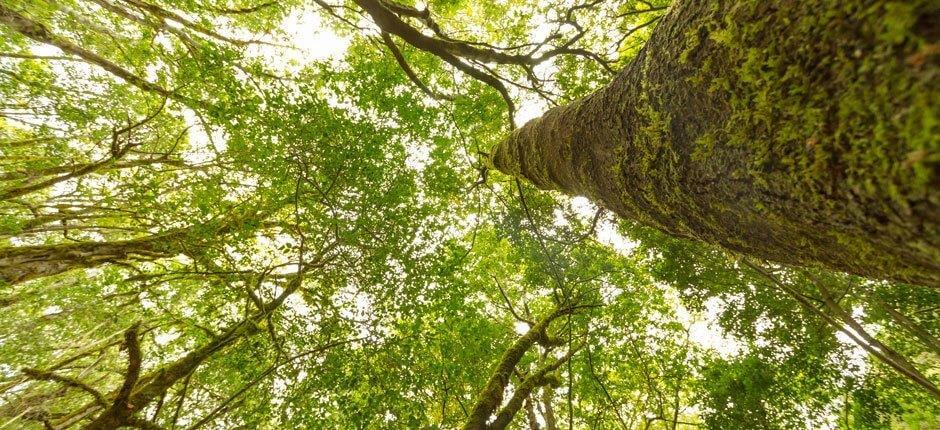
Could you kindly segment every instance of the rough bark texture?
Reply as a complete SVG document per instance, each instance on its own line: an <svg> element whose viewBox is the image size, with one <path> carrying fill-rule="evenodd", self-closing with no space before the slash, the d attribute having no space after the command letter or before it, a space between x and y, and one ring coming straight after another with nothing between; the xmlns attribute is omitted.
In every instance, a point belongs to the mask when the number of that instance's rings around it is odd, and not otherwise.
<svg viewBox="0 0 940 430"><path fill-rule="evenodd" d="M185 231L151 236L136 239L112 242L87 242L62 244L0 248L0 285L5 283L11 285L42 277L53 275L77 268L87 268L109 263L145 259L152 259L177 255L185 249L181 241L185 236Z"/></svg>
<svg viewBox="0 0 940 430"><path fill-rule="evenodd" d="M576 310L578 306L572 306L557 309L539 321L505 351L496 368L490 376L483 390L479 395L476 403L467 419L463 430L481 430L491 428L487 422L503 401L504 393L516 366L530 348L537 344L550 348L564 344L564 342L550 336L547 331L550 324L559 317L570 314ZM505 413L497 416L499 426L494 428L502 428L510 422L522 405L522 402L534 388L548 382L545 376L570 358L574 350L569 348L569 352L563 360L559 360L550 367L543 368L541 372L527 379L530 385L519 399L511 399L514 403L510 409L508 405Z"/></svg>
<svg viewBox="0 0 940 430"><path fill-rule="evenodd" d="M119 392L113 405L83 427L82 430L101 430L117 428L123 426L141 428L149 423L133 415L144 409L152 402L163 396L170 388L193 372L214 354L247 337L259 332L259 325L282 305L286 299L300 288L303 282L303 277L300 273L286 285L284 291L271 301L259 304L260 309L249 317L228 328L209 342L179 358L152 371L148 375L138 378L140 369L133 369L137 374L133 376L131 387L127 389L127 379ZM89 404L79 410L86 410L96 405ZM129 365L128 376L132 372ZM140 362L138 355L137 360L138 367ZM133 357L128 361L134 363Z"/></svg>
<svg viewBox="0 0 940 430"><path fill-rule="evenodd" d="M107 242L82 242L44 245L0 247L0 286L13 285L30 280L58 274L74 269L95 267L110 263L126 263L136 261L171 257L182 254L192 257L200 255L207 245L207 239L216 239L240 228L256 228L255 220L260 219L268 212L256 206L245 205L240 207L233 208L231 212L207 222L132 239Z"/></svg>
<svg viewBox="0 0 940 430"><path fill-rule="evenodd" d="M825 267L869 277L940 287L940 145L937 108L940 104L940 2L925 0L908 2L806 1L679 1L662 21L643 50L609 85L574 103L553 109L522 127L493 149L492 162L498 170L528 179L539 187L592 198L617 214L674 235L716 244L731 250L785 264Z"/></svg>

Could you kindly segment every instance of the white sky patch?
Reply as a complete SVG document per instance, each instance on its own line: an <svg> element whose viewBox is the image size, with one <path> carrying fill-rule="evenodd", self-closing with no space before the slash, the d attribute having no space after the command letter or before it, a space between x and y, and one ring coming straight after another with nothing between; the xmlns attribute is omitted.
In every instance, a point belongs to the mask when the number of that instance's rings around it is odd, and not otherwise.
<svg viewBox="0 0 940 430"><path fill-rule="evenodd" d="M51 305L53 306L49 306L43 310L43 316L49 316L57 314L62 312L62 308L61 307L56 305Z"/></svg>
<svg viewBox="0 0 940 430"><path fill-rule="evenodd" d="M523 91L517 88L510 88L511 95L517 100L517 108L514 116L516 123L520 126L535 118L542 116L549 107L545 100L527 91ZM546 16L539 14L533 14L530 20L532 30L529 34L529 43L539 43L548 37L557 24L546 21ZM549 59L534 66L533 73L544 81L545 89L549 91L556 91L556 87L549 78L557 72L558 68L553 59Z"/></svg>
<svg viewBox="0 0 940 430"><path fill-rule="evenodd" d="M350 39L337 34L324 24L323 20L315 10L306 9L295 11L282 22L280 29L284 33L283 37L276 40L269 38L262 38L269 42L280 45L286 45L290 47L255 44L248 47L245 54L249 57L259 57L264 60L265 64L280 73L296 71L313 62L339 59L344 56L350 44Z"/></svg>
<svg viewBox="0 0 940 430"><path fill-rule="evenodd" d="M540 117L547 109L547 105L544 100L538 99L534 97L522 97L519 102L515 114L515 122L520 126L535 118Z"/></svg>
<svg viewBox="0 0 940 430"><path fill-rule="evenodd" d="M142 308L146 310L150 310L155 309L157 305L154 301L150 299L150 293L146 292L141 293L139 297L139 301Z"/></svg>
<svg viewBox="0 0 940 430"><path fill-rule="evenodd" d="M716 296L705 301L705 315L693 315L676 299L674 308L678 319L689 326L689 334L691 341L702 347L716 351L721 356L727 358L739 355L745 350L745 345L730 336L719 327L717 322L720 314L726 306L726 301Z"/></svg>
<svg viewBox="0 0 940 430"><path fill-rule="evenodd" d="M539 41L544 40L549 36L551 32L555 27L555 25L546 21L544 16L540 15L533 15L532 21L538 21L538 23L532 30L529 35L530 42L535 42Z"/></svg>
<svg viewBox="0 0 940 430"><path fill-rule="evenodd" d="M639 242L630 239L620 234L614 221L606 220L602 220L597 227L597 237L598 241L609 246L622 255L626 256L632 254L634 250L638 247Z"/></svg>
<svg viewBox="0 0 940 430"><path fill-rule="evenodd" d="M690 328L690 338L697 344L705 348L713 350L717 352L723 357L731 357L739 355L743 349L740 343L726 336L721 330L714 327L708 323L699 321L692 324Z"/></svg>
<svg viewBox="0 0 940 430"><path fill-rule="evenodd" d="M196 114L188 108L182 108L182 114L183 118L188 128L188 137L190 145L188 149L182 153L182 158L189 163L194 164L199 164L207 162L214 158L216 153L221 153L225 151L227 147L227 135L220 129L214 129L206 130L206 126Z"/></svg>
<svg viewBox="0 0 940 430"><path fill-rule="evenodd" d="M357 330L357 336L361 338L380 339L386 335L384 328L375 321L370 319L374 316L373 307L373 299L370 294L360 291L353 285L347 285L337 291L330 299L339 310L340 316L349 321L354 322Z"/></svg>
<svg viewBox="0 0 940 430"><path fill-rule="evenodd" d="M590 200L582 196L576 196L570 199L569 203L573 211L579 215L582 219L587 220L592 218L597 209L597 206L593 204Z"/></svg>
<svg viewBox="0 0 940 430"><path fill-rule="evenodd" d="M620 233L617 227L617 222L615 218L605 216L599 220L596 231L596 237L598 241L613 248L615 251L624 256L629 256L638 247L639 242L628 238ZM569 200L570 207L583 222L590 222L594 217L599 208L587 198L582 196L576 196ZM556 223L558 222L556 213Z"/></svg>
<svg viewBox="0 0 940 430"><path fill-rule="evenodd" d="M166 332L157 334L154 337L154 342L159 345L165 345L180 337L180 333L174 330Z"/></svg>
<svg viewBox="0 0 940 430"><path fill-rule="evenodd" d="M566 217L564 212L561 210L556 208L553 213L554 217L553 224L557 227L565 227L570 226L570 222Z"/></svg>
<svg viewBox="0 0 940 430"><path fill-rule="evenodd" d="M172 51L174 49L172 40L169 36L164 33L159 33L153 37L154 43L162 47L168 51Z"/></svg>
<svg viewBox="0 0 940 430"><path fill-rule="evenodd" d="M157 82L159 77L159 72L162 66L158 63L154 63L147 66L145 70L145 79L151 82Z"/></svg>
<svg viewBox="0 0 940 430"><path fill-rule="evenodd" d="M419 172L423 171L430 159L431 147L425 144L412 143L405 146L406 156L405 162L406 166Z"/></svg>
<svg viewBox="0 0 940 430"><path fill-rule="evenodd" d="M60 56L64 55L64 52L58 48L54 46L45 44L36 44L31 47L30 50L34 55L41 56Z"/></svg>
<svg viewBox="0 0 940 430"><path fill-rule="evenodd" d="M764 348L771 345L771 339L767 338L764 334L774 327L774 322L765 315L762 315L757 318L754 326L757 337L755 343L758 347Z"/></svg>
<svg viewBox="0 0 940 430"><path fill-rule="evenodd" d="M624 292L624 289L616 285L609 282L606 279L601 282L600 288L600 292L603 300L605 304L611 303Z"/></svg>
<svg viewBox="0 0 940 430"><path fill-rule="evenodd" d="M51 187L51 197L58 197L72 194L76 191L78 184L77 180L73 179L69 179L55 184Z"/></svg>
<svg viewBox="0 0 940 430"><path fill-rule="evenodd" d="M310 10L304 10L291 15L282 23L282 28L285 32L289 41L299 50L292 59L303 61L323 60L343 57L351 41L338 35L323 24L322 19L318 14Z"/></svg>

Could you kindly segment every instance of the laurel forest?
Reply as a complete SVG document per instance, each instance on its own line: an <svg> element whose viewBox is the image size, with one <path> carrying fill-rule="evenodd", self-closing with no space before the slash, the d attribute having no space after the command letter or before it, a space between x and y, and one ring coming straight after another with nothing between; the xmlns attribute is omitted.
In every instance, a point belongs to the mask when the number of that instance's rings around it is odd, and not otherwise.
<svg viewBox="0 0 940 430"><path fill-rule="evenodd" d="M934 0L673 0L0 0L0 429L664 429L940 429L940 3Z"/></svg>

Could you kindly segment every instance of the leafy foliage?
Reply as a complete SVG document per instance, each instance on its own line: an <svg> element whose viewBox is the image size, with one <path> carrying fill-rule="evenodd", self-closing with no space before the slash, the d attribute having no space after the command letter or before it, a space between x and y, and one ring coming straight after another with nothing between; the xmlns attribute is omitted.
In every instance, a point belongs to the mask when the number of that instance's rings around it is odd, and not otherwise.
<svg viewBox="0 0 940 430"><path fill-rule="evenodd" d="M513 428L891 428L929 428L940 424L937 397L837 332L857 321L899 356L891 361L918 369L929 386L940 378L938 292L815 270L776 267L614 220L585 200L544 192L485 169L478 158L504 135L513 106L548 106L576 99L602 84L635 55L668 6L667 2L509 2L434 1L422 6L374 2L171 0L16 0L0 4L0 425L19 428L333 428L451 428L463 426L479 408L488 420L505 413ZM488 52L466 57L416 46L369 14L368 4L397 6L403 23ZM487 61L490 51L518 56L516 61ZM330 42L344 48L334 55L320 55ZM293 40L315 32L322 41Z"/></svg>

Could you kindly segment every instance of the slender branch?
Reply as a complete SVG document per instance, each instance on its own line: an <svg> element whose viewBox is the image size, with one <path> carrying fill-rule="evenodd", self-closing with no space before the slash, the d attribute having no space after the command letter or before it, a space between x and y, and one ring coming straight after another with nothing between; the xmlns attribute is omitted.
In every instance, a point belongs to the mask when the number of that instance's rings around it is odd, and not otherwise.
<svg viewBox="0 0 940 430"><path fill-rule="evenodd" d="M922 343L933 351L936 355L940 356L940 339L938 339L922 327L905 315L898 311L882 300L875 298L874 301L877 306L890 316L892 320L918 338Z"/></svg>
<svg viewBox="0 0 940 430"><path fill-rule="evenodd" d="M381 34L382 41L389 49L399 66L410 80L423 92L433 99L446 100L454 100L453 96L442 94L432 90L423 83L407 62L402 54L392 40L388 33L383 31Z"/></svg>
<svg viewBox="0 0 940 430"><path fill-rule="evenodd" d="M269 44L264 42L239 40L222 35L214 31L188 19L179 14L163 8L157 5L140 0L120 0L126 3L132 5L162 19L171 20L178 23L183 26L203 35L238 46L250 44Z"/></svg>
<svg viewBox="0 0 940 430"><path fill-rule="evenodd" d="M79 58L65 56L45 55L37 55L21 53L0 53L0 57L11 58L23 59L46 60L78 61L84 61Z"/></svg>
<svg viewBox="0 0 940 430"><path fill-rule="evenodd" d="M846 327L847 322L842 323L813 305L807 298L784 283L764 268L745 259L743 263L769 280L809 310L820 317L834 328L841 331L857 345L923 388L935 398L940 399L940 390L918 371L908 364L906 365L898 362L890 356L884 353L880 343L876 341L858 323L850 324L852 331ZM871 343L873 340L876 344Z"/></svg>
<svg viewBox="0 0 940 430"><path fill-rule="evenodd" d="M28 377L35 380L45 380L59 382L66 386L80 389L90 394L100 406L105 407L109 404L103 394L78 379L56 374L50 371L45 371L37 369L25 368L21 371Z"/></svg>
<svg viewBox="0 0 940 430"><path fill-rule="evenodd" d="M524 318L518 314L504 290L501 283L499 281L495 276L490 276L496 284L501 295L509 311L513 316L518 321L526 323L530 325L534 325L535 323L529 319Z"/></svg>
<svg viewBox="0 0 940 430"><path fill-rule="evenodd" d="M833 296L823 282L817 279L812 275L804 272L811 278L821 294L825 304L842 322L850 327L855 333L859 337L868 344L876 348L892 363L896 366L903 368L904 372L916 382L925 388L940 400L940 389L935 385L913 365L910 361L895 350L869 334L859 322L833 299Z"/></svg>
<svg viewBox="0 0 940 430"><path fill-rule="evenodd" d="M552 403L554 395L554 389L549 386L543 386L541 389L540 403L544 419L545 417L546 426L547 430L557 430L557 420Z"/></svg>
<svg viewBox="0 0 940 430"><path fill-rule="evenodd" d="M601 389L605 396L605 397L614 413L622 429L626 430L628 427L621 414L620 409L616 402L613 399L605 385L597 374L594 365L593 354L588 344L586 348L587 352L588 368L591 376Z"/></svg>
<svg viewBox="0 0 940 430"><path fill-rule="evenodd" d="M130 149L138 145L131 142L129 142L122 146L118 141L119 137L128 133L140 127L154 119L165 107L165 100L156 111L143 119L113 132L112 134L111 151L108 157L99 161L82 165L74 170L64 174L35 183L14 187L0 192L0 200L8 200L20 197L26 194L50 187L58 183L94 172L104 167L112 164L126 155Z"/></svg>
<svg viewBox="0 0 940 430"><path fill-rule="evenodd" d="M51 33L44 25L32 20L3 4L0 4L0 23L25 36L38 42L55 46L67 53L81 58L104 69L110 73L145 91L157 94L167 98L172 99L191 107L205 108L206 104L166 89L158 85L141 78L111 61L93 52L87 50L65 39Z"/></svg>

